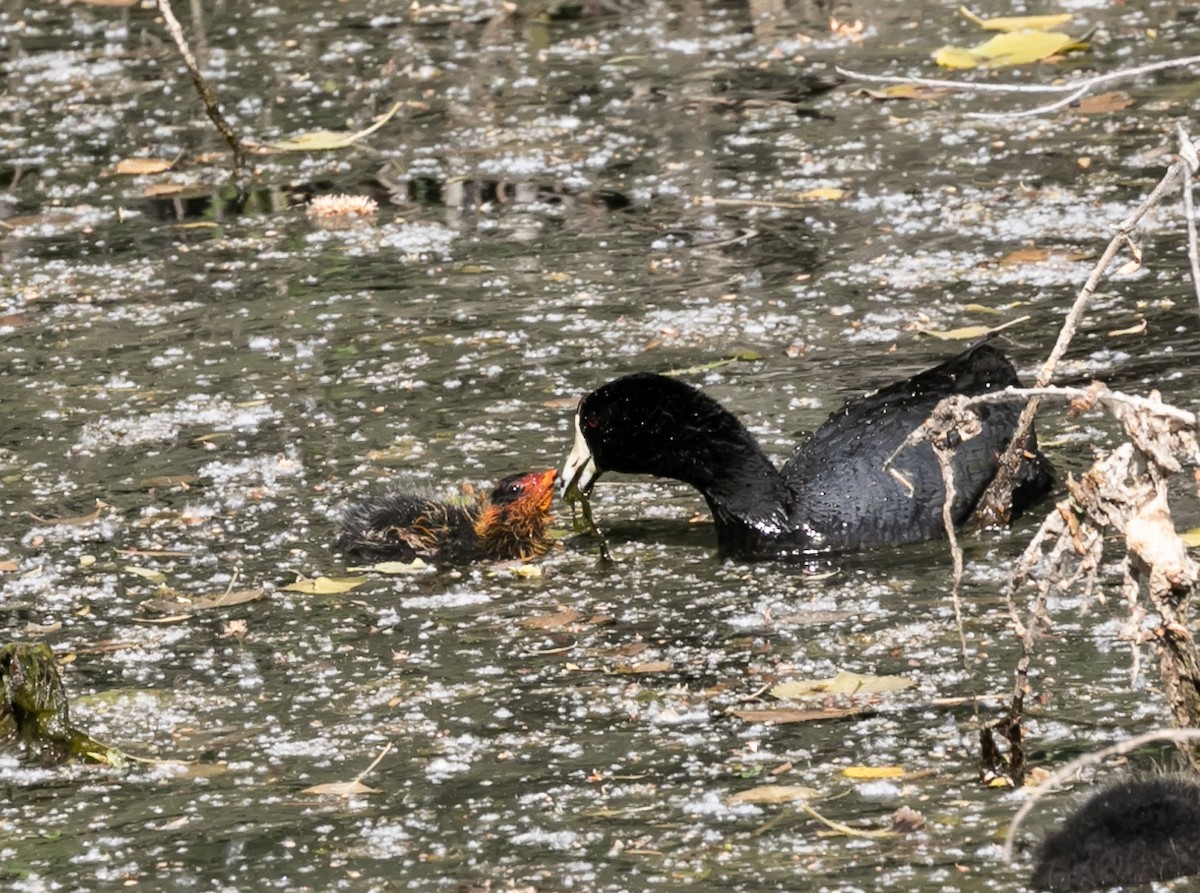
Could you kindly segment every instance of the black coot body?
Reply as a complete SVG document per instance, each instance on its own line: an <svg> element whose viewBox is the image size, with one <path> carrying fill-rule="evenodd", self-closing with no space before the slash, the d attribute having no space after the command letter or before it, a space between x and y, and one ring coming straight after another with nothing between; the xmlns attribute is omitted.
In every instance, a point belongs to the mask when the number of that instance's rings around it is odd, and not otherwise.
<svg viewBox="0 0 1200 893"><path fill-rule="evenodd" d="M692 485L706 498L716 523L719 551L724 555L753 559L802 558L819 552L846 551L910 543L943 535L942 508L944 489L939 465L929 443L906 447L886 469L884 464L910 433L924 422L941 399L954 394L972 396L1021 385L1011 363L997 348L981 343L938 366L846 403L798 448L782 469L776 469L744 426L718 403L684 382L655 374L635 374L611 381L582 398L576 413L576 441L562 473L564 487L574 483L585 492L604 471L647 474L676 479ZM953 461L957 494L951 511L956 525L966 520L995 474L998 457L1014 433L1021 406L1015 402L978 407L981 433L956 445ZM1013 506L1018 513L1053 486L1053 469L1030 437Z"/></svg>

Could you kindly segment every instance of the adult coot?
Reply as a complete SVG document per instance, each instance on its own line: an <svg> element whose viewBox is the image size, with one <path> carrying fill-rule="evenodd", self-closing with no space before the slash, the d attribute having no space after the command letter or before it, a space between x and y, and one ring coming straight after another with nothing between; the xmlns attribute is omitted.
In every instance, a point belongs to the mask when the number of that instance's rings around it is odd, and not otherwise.
<svg viewBox="0 0 1200 893"><path fill-rule="evenodd" d="M581 398L575 418L575 441L562 473L564 491L574 485L586 494L602 472L641 473L676 479L692 485L705 497L715 520L720 554L751 559L802 558L816 552L843 551L909 543L942 535L943 478L930 444L905 447L885 469L885 462L943 398L953 394L976 395L1020 385L1012 364L999 350L983 342L940 365L845 404L797 449L781 470L776 468L744 426L718 403L684 382L654 374L634 374L613 380ZM957 525L968 517L997 470L997 458L1012 437L1020 409L1019 402L977 407L982 430L955 446L953 461L956 494L951 515ZM1014 497L1014 510L1019 512L1052 486L1053 470L1030 436Z"/></svg>

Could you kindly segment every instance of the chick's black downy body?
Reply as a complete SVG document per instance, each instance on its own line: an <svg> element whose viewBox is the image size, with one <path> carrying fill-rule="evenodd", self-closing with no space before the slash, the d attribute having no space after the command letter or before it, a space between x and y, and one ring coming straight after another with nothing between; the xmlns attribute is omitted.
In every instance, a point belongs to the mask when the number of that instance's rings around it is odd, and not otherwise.
<svg viewBox="0 0 1200 893"><path fill-rule="evenodd" d="M1034 888L1057 891L1082 891L1162 881L1200 873L1200 785L1194 779L1171 776L1128 779L1108 787L1093 796L1045 838L1040 846L1031 882Z"/></svg>

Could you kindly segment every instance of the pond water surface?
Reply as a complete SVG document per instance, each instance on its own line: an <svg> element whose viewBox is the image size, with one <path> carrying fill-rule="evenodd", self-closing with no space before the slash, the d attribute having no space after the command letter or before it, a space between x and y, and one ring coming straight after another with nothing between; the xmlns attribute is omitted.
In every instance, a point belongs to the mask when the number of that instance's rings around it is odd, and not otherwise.
<svg viewBox="0 0 1200 893"><path fill-rule="evenodd" d="M985 720L999 715L1016 656L1003 595L1010 568L1037 523L965 537L967 670L952 617L949 557L941 544L856 556L818 569L718 562L704 503L686 488L658 481L605 479L593 501L616 561L603 567L590 540L567 540L531 569L505 565L382 576L340 595L307 595L282 589L299 576L346 576L347 560L333 549L339 509L356 496L409 485L446 493L522 470L561 466L578 395L625 371L711 368L685 376L737 411L777 460L846 399L937 362L962 348L920 333L1028 318L1000 341L1029 379L1116 223L1147 195L1171 158L1176 122L1200 131L1195 67L1120 84L1131 104L996 122L964 117L1045 100L963 95L885 103L835 83L831 66L936 77L932 51L983 39L950 2L838 6L836 32L825 3L655 2L586 6L476 2L436 5L309 1L277 6L196 3L178 11L231 122L261 145L315 129L360 130L397 102L397 117L350 149L250 156L258 176L244 199L226 181L228 160L153 9L1 3L0 208L2 378L0 616L7 638L48 641L60 656L78 723L136 758L126 770L34 767L0 755L0 877L17 890L505 890L1020 890L1029 865L1004 866L997 846L1020 795L979 785L975 694ZM1141 269L1107 281L1060 373L1196 407L1197 315L1175 199L1146 221ZM1053 605L1059 625L1036 672L1030 755L1046 765L1167 721L1150 658L1132 687L1113 568L1108 608ZM1070 2L1072 34L1090 33L1090 49L1055 64L967 77L1034 82L1200 53L1195 4ZM841 669L913 680L866 717L787 725L749 724L727 710L773 703L764 690L779 679L828 677ZM884 840L835 835L794 806L738 804L730 796L770 781L813 787L819 812L857 828L885 827L904 804L924 815L923 830ZM1061 473L1080 470L1117 439L1105 419L1046 413L1040 430ZM182 618L144 608L163 586L194 596L261 587L262 600ZM305 216L307 198L337 191L378 199L376 218L329 230ZM341 799L306 789L355 779L381 754L364 795ZM179 161L169 173L120 176L116 163L136 156ZM844 768L902 767L904 778L851 782ZM1194 493L1181 484L1178 526L1200 524ZM1064 793L1030 820L1034 835L1070 802Z"/></svg>

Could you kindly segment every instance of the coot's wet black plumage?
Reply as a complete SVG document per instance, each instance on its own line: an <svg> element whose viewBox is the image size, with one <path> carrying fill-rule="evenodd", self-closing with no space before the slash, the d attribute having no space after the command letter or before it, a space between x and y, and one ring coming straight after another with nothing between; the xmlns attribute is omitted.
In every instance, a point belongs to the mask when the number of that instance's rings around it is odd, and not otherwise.
<svg viewBox="0 0 1200 893"><path fill-rule="evenodd" d="M550 506L553 500L556 469L513 475L498 482L492 490L470 501L454 502L405 493L391 493L352 505L343 516L339 548L371 560L398 560L409 562L418 557L446 564L460 565L483 560L531 559L545 552L549 544L546 534L551 519Z"/></svg>
<svg viewBox="0 0 1200 893"><path fill-rule="evenodd" d="M562 475L564 488L576 483L585 492L603 471L650 474L687 482L704 494L714 517L721 554L754 559L799 558L820 551L844 551L908 543L943 535L942 508L944 489L938 464L928 443L905 448L886 469L885 462L942 398L953 394L976 395L1021 384L1003 352L981 343L945 363L845 404L799 447L782 469L777 470L745 427L718 403L682 381L654 374L633 374L607 383L582 398L576 416L576 439ZM996 472L997 458L1013 434L1021 405L1009 403L978 407L982 432L956 446L953 459L957 495L951 512L956 525L965 521ZM1013 505L1018 511L1049 489L1053 481L1052 468L1031 439Z"/></svg>
<svg viewBox="0 0 1200 893"><path fill-rule="evenodd" d="M1061 827L1047 835L1039 849L1031 883L1035 888L1059 891L1086 891L1121 885L1147 884L1200 873L1200 786L1193 780L1170 776L1124 780L1096 794L1065 820Z"/></svg>

